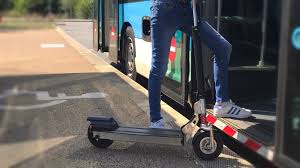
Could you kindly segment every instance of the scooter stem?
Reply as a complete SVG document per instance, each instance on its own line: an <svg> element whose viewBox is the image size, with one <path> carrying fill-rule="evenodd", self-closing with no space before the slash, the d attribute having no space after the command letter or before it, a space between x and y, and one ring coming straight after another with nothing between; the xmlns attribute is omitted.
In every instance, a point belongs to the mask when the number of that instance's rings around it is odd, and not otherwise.
<svg viewBox="0 0 300 168"><path fill-rule="evenodd" d="M194 27L197 27L198 25L198 18L196 8L196 0L192 0L193 15L194 23Z"/></svg>

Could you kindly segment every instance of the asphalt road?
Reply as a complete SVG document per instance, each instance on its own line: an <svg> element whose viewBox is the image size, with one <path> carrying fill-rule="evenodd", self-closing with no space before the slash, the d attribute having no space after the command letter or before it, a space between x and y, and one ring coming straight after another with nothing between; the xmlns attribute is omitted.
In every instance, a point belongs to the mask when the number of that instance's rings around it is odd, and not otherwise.
<svg viewBox="0 0 300 168"><path fill-rule="evenodd" d="M93 49L93 24L91 21L79 22L81 21L73 22L64 22L60 21L60 22L55 23L61 28L68 34L84 46L89 49Z"/></svg>
<svg viewBox="0 0 300 168"><path fill-rule="evenodd" d="M130 84L103 61L99 60L93 62L89 61L74 48L54 30L23 31L0 33L0 144L0 167L104 167L215 167L252 167L250 164L226 148L217 160L209 162L198 160L193 154L188 152L181 147L136 143L115 142L112 146L104 150L97 149L90 144L86 136L88 124L86 118L91 115L113 116L122 124L130 126L148 127L148 117L145 111L137 105L135 97L140 97L139 101L148 99L141 88L134 84ZM82 33L92 25L87 22L66 23L69 34L88 48L91 47L88 34ZM63 48L43 48L40 44L64 44Z"/></svg>

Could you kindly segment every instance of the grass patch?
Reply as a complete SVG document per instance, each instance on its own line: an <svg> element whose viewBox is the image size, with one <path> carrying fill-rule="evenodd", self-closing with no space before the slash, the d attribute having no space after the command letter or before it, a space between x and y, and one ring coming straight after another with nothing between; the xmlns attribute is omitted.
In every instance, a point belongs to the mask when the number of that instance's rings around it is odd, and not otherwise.
<svg viewBox="0 0 300 168"><path fill-rule="evenodd" d="M37 29L47 29L52 28L54 27L54 23L52 21L35 19L16 18L12 19L6 19L4 18L0 24L0 31L7 30L20 30Z"/></svg>

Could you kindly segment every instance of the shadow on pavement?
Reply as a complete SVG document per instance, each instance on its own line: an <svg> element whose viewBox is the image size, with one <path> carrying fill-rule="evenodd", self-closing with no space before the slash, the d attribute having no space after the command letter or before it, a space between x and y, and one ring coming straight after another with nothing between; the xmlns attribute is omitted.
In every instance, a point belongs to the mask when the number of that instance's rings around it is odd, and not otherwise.
<svg viewBox="0 0 300 168"><path fill-rule="evenodd" d="M112 116L122 125L141 127L148 127L148 114L135 104L134 99L147 102L147 96L139 90L130 85L115 73L80 73L78 74L59 74L24 76L16 76L0 77L0 96L2 108L0 110L0 146L5 147L4 153L0 153L0 157L6 160L3 164L9 166L16 167L203 167L207 165L227 167L236 167L247 166L242 164L234 157L224 154L216 162L207 162L199 161L193 157L188 158L183 156L188 153L182 148L174 146L168 146L134 143L126 143L116 142L108 149L101 150L93 147L89 142L86 135L88 125L86 118L91 115ZM17 93L23 90L32 91L47 91L50 97L59 97L58 95L63 93L67 96L78 96L86 93L99 92L107 94L106 98L84 99L70 99L60 104L37 109L23 110L12 110L3 108L4 105L19 106L29 106L38 104L43 101L37 100L35 95L15 95L5 96L5 91L12 90Z"/></svg>
<svg viewBox="0 0 300 168"><path fill-rule="evenodd" d="M238 159L224 155L213 161L203 161L199 160L193 156L188 156L186 151L182 147L135 143L129 143L115 142L112 146L107 149L99 149L92 146L89 143L86 137L77 137L63 143L45 152L41 155L37 155L27 159L12 166L13 168L32 167L113 167L156 167L171 167L193 167L197 168L201 167L216 168L216 167L229 168L252 167L248 165L241 163Z"/></svg>

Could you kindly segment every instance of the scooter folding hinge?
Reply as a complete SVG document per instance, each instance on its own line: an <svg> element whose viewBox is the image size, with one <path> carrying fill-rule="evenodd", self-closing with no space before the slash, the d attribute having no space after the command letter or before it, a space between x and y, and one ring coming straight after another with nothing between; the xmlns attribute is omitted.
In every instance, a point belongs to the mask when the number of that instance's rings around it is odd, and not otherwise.
<svg viewBox="0 0 300 168"><path fill-rule="evenodd" d="M200 128L193 122L189 122L189 123L185 125L182 129L182 132L184 136L183 146L187 144L190 139L194 139L193 138L196 134Z"/></svg>
<svg viewBox="0 0 300 168"><path fill-rule="evenodd" d="M200 114L201 115L205 115L206 114L205 99L201 99L199 100L195 103L194 104L194 111L195 115Z"/></svg>

